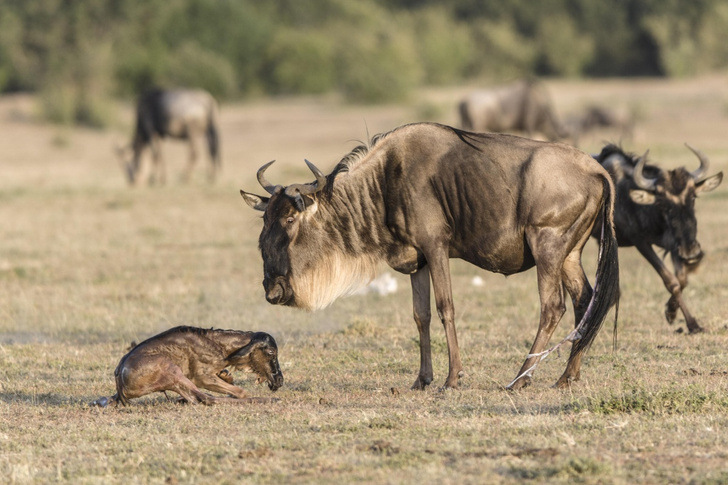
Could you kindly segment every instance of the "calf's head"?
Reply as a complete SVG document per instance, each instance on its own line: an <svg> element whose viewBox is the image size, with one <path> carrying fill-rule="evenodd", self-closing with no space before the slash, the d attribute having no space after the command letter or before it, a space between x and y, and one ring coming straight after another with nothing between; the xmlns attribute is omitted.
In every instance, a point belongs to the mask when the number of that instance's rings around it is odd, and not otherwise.
<svg viewBox="0 0 728 485"><path fill-rule="evenodd" d="M689 172L683 167L671 170L656 169L656 176L647 176L644 172L646 154L637 161L633 174L633 180L637 188L630 191L630 198L637 204L655 206L664 218L667 231L673 240L671 244L673 252L687 265L697 265L704 256L697 238L697 222L695 214L695 200L699 193L708 192L719 186L722 180L722 172L706 178L709 164L707 157L699 151L687 145L688 147L700 160L700 167L693 172Z"/></svg>
<svg viewBox="0 0 728 485"><path fill-rule="evenodd" d="M278 361L278 350L276 342L272 336L263 332L258 332L252 335L251 341L228 357L229 366L248 372L256 373L259 383L266 381L271 391L275 391L282 386L284 379Z"/></svg>

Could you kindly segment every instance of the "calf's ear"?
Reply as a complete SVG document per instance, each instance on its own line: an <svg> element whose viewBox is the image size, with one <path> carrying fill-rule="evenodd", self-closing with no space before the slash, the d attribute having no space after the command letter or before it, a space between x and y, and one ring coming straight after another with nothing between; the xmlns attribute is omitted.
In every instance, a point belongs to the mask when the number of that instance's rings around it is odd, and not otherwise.
<svg viewBox="0 0 728 485"><path fill-rule="evenodd" d="M235 352L229 356L227 360L233 365L249 357L252 352L259 349L264 350L269 347L268 343L262 340L254 339L246 345Z"/></svg>
<svg viewBox="0 0 728 485"><path fill-rule="evenodd" d="M266 209L270 198L260 196L240 190L241 195L247 204L255 210L263 211L267 210Z"/></svg>
<svg viewBox="0 0 728 485"><path fill-rule="evenodd" d="M723 174L720 172L716 174L701 181L696 184L696 192L708 192L713 190L719 186L722 181Z"/></svg>
<svg viewBox="0 0 728 485"><path fill-rule="evenodd" d="M630 190L629 194L632 201L638 204L643 205L649 205L654 204L656 198L654 194L645 190Z"/></svg>

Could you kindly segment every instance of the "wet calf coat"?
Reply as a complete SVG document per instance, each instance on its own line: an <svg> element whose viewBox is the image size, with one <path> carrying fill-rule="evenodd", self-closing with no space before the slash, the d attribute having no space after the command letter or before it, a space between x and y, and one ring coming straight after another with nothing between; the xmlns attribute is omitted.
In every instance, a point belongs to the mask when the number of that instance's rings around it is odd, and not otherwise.
<svg viewBox="0 0 728 485"><path fill-rule="evenodd" d="M259 382L267 382L270 389L275 392L282 384L283 378L277 358L278 350L275 340L268 333L214 329L180 326L161 333L137 345L122 358L115 371L117 393L109 398L101 398L91 404L103 406L113 403L127 404L129 399L136 398L155 392L174 391L189 403L249 402L257 399L249 398L246 391L232 384L232 379L227 368L238 369L256 374ZM233 397L213 396L202 392L200 388L228 395Z"/></svg>

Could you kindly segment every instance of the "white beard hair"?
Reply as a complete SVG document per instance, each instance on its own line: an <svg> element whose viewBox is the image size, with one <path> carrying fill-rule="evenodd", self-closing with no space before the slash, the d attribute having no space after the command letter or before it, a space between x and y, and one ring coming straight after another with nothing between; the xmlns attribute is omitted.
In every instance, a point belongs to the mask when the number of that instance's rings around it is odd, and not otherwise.
<svg viewBox="0 0 728 485"><path fill-rule="evenodd" d="M335 250L323 255L311 268L293 273L298 275L290 278L289 283L294 291L296 306L312 311L323 309L338 298L343 296L350 295L369 284L376 276L378 261L374 257L367 255L352 257Z"/></svg>

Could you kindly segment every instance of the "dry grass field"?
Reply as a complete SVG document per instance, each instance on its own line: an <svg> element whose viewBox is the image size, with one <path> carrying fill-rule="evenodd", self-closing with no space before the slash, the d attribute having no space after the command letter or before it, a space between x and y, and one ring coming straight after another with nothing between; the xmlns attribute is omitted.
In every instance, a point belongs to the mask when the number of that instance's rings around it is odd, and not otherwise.
<svg viewBox="0 0 728 485"><path fill-rule="evenodd" d="M64 129L37 123L33 99L23 96L0 99L0 481L7 483L545 483L728 483L728 188L726 184L698 200L699 238L707 255L699 272L692 275L685 299L708 332L688 337L680 320L670 327L662 317L667 294L656 274L633 248L620 251L622 286L618 348L612 351L611 324L607 324L584 361L581 382L564 392L551 387L563 370L568 352L552 355L537 368L532 386L516 393L506 391L535 337L539 308L534 271L504 279L459 261L452 261L457 327L466 374L459 391L437 392L448 372L444 333L438 320L432 321L435 382L426 392L409 391L420 363L407 276L395 275L398 292L348 297L315 314L267 305L262 288L262 263L256 244L262 221L239 197L239 188L260 192L254 173L266 161L278 159L268 178L284 184L312 179L302 159L308 158L326 172L361 139L418 119L455 123L455 104L467 88L425 91L405 106L344 107L334 99L278 99L222 106L223 177L214 187L205 183L205 165L199 165L189 186L176 182L187 157L183 143L165 143L169 185L128 189L111 148L131 137L131 107L120 106L118 126L106 131ZM125 407L100 409L87 406L93 399L114 393L113 370L130 344L179 324L266 331L277 338L285 381L276 403L210 407L175 404L158 395L142 398ZM633 139L623 141L627 150L649 153L664 166L696 166L697 160L682 144L687 141L711 157L713 172L728 169L728 76L690 80L548 81L559 114L570 114L591 103L632 110L638 118ZM603 129L582 138L580 147L591 153L620 135ZM270 396L269 390L238 374L235 381L256 396ZM590 241L583 257L588 274L593 279L597 244ZM573 323L569 311L553 338L560 341ZM475 275L484 278L483 287L470 283Z"/></svg>

